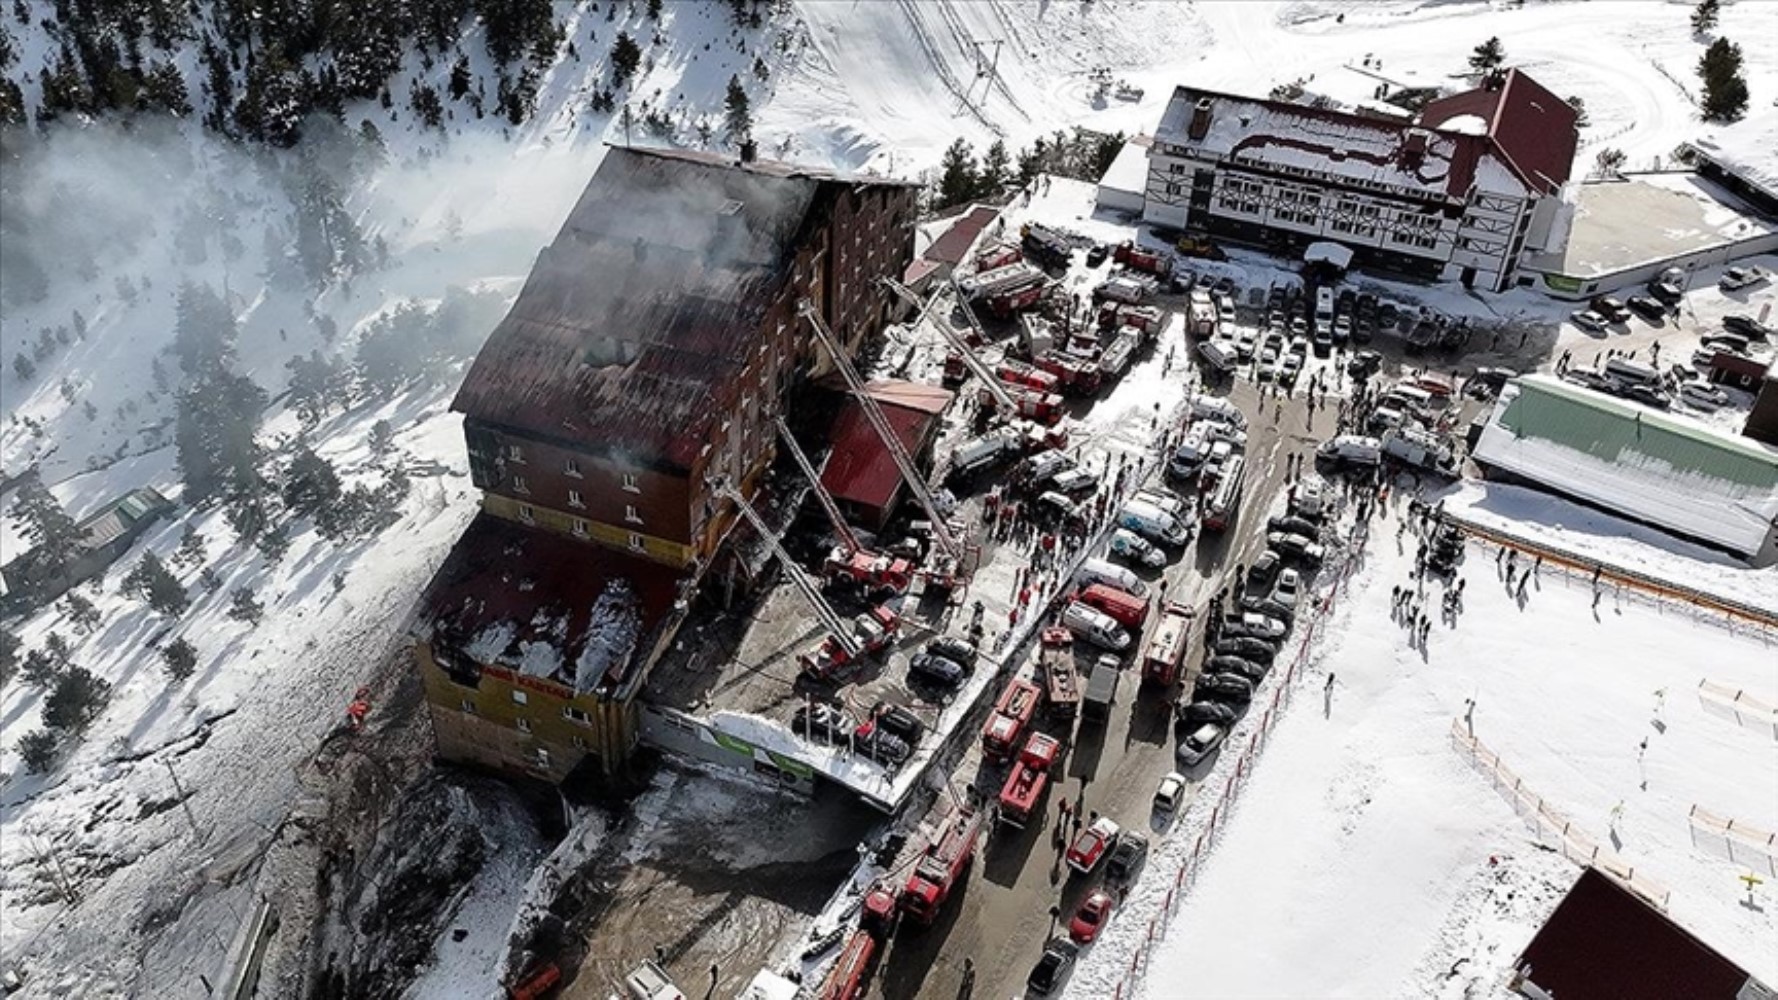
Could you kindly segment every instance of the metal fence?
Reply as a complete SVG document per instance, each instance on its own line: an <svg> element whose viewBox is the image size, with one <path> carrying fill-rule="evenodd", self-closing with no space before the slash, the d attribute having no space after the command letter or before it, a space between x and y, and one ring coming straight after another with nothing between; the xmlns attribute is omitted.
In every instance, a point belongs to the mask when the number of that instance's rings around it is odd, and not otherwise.
<svg viewBox="0 0 1778 1000"><path fill-rule="evenodd" d="M1451 735L1452 744L1471 760L1537 835L1539 842L1556 849L1570 860L1596 868L1658 908L1665 911L1671 892L1598 842L1546 800L1536 794L1492 752L1471 734L1462 719L1453 720Z"/></svg>

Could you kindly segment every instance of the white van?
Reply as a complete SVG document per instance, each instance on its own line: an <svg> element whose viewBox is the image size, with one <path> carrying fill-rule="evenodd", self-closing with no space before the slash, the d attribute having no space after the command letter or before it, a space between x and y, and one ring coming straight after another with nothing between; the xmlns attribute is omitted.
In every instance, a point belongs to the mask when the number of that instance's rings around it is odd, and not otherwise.
<svg viewBox="0 0 1778 1000"><path fill-rule="evenodd" d="M1184 545L1189 539L1189 531L1186 525L1158 506L1139 499L1133 499L1125 504L1120 513L1118 525L1133 531L1157 543L1172 546Z"/></svg>
<svg viewBox="0 0 1778 1000"><path fill-rule="evenodd" d="M1139 598L1147 597L1147 585L1129 569L1102 558L1093 557L1084 560L1074 577L1076 583L1083 587L1097 583L1117 588Z"/></svg>
<svg viewBox="0 0 1778 1000"><path fill-rule="evenodd" d="M1140 489L1131 498L1151 504L1178 520L1186 519L1192 507L1187 501L1171 492L1153 489Z"/></svg>
<svg viewBox="0 0 1778 1000"><path fill-rule="evenodd" d="M1074 460L1063 452L1052 449L1037 453L1026 460L1019 471L1027 482L1040 484L1075 466Z"/></svg>
<svg viewBox="0 0 1778 1000"><path fill-rule="evenodd" d="M1191 407L1190 412L1193 419L1206 419L1228 424L1238 428L1244 428L1247 420L1235 404L1224 398L1203 394L1197 394L1191 397Z"/></svg>
<svg viewBox="0 0 1778 1000"><path fill-rule="evenodd" d="M1316 317L1318 321L1325 320L1330 324L1334 318L1335 304L1335 297L1332 288L1327 286L1322 286L1317 289L1316 298Z"/></svg>
<svg viewBox="0 0 1778 1000"><path fill-rule="evenodd" d="M1075 635L1099 647L1118 652L1128 651L1131 641L1129 633L1118 624L1116 620L1098 610L1078 601L1072 601L1062 610L1061 625Z"/></svg>
<svg viewBox="0 0 1778 1000"><path fill-rule="evenodd" d="M1383 453L1408 465L1439 472L1450 472L1455 470L1455 460L1449 447L1434 435L1412 428L1405 428L1387 433L1383 439Z"/></svg>
<svg viewBox="0 0 1778 1000"><path fill-rule="evenodd" d="M1629 358L1615 357L1606 361L1603 368L1605 375L1627 385L1657 385L1660 379L1659 371L1649 365Z"/></svg>
<svg viewBox="0 0 1778 1000"><path fill-rule="evenodd" d="M1424 389L1403 383L1398 383L1387 390L1379 399L1379 407L1391 407L1398 410L1412 411L1428 415L1436 415L1442 408L1438 399Z"/></svg>
<svg viewBox="0 0 1778 1000"><path fill-rule="evenodd" d="M1381 442L1374 438L1355 435L1341 435L1325 442L1317 450L1318 456L1327 460L1346 465L1375 467L1381 463Z"/></svg>

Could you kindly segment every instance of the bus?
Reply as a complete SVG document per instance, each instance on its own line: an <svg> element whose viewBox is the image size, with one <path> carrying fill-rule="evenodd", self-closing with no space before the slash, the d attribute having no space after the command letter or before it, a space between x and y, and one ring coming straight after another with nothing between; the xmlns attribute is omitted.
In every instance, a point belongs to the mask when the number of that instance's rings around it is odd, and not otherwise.
<svg viewBox="0 0 1778 1000"><path fill-rule="evenodd" d="M1241 500L1244 482L1245 464L1243 455L1232 455L1225 462L1213 491L1204 508L1203 523L1205 529L1219 531L1226 529L1236 516Z"/></svg>

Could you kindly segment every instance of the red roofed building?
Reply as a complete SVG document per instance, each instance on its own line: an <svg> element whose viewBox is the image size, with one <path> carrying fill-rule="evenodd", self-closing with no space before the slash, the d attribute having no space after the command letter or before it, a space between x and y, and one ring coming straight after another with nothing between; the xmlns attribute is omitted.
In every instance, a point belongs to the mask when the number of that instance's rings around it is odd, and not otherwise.
<svg viewBox="0 0 1778 1000"><path fill-rule="evenodd" d="M880 530L892 515L906 488L891 455L855 400L848 400L831 430L832 450L821 475L822 486L830 492L851 520L873 530ZM905 449L923 469L929 468L932 448L938 436L940 418L954 394L938 386L906 382L874 382L868 388Z"/></svg>
<svg viewBox="0 0 1778 1000"><path fill-rule="evenodd" d="M1547 251L1565 239L1556 210L1570 173L1577 140L1576 112L1516 69L1489 75L1477 89L1432 102L1415 121L1398 121L1275 99L1250 98L1183 87L1176 89L1150 146L1143 219L1153 225L1263 244L1282 252L1299 252L1315 241L1334 241L1354 251L1354 263L1499 292L1514 283L1520 259L1529 251Z"/></svg>
<svg viewBox="0 0 1778 1000"><path fill-rule="evenodd" d="M1587 867L1515 963L1510 988L1535 1000L1746 1000L1773 996L1772 991L1627 889L1595 869Z"/></svg>

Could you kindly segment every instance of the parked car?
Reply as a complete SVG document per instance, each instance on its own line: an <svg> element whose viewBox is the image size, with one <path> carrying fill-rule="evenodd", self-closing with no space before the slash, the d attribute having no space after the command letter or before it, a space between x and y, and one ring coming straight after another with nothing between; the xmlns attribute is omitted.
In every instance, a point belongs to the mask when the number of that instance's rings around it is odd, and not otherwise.
<svg viewBox="0 0 1778 1000"><path fill-rule="evenodd" d="M1217 701L1193 701L1180 707L1177 714L1180 725L1193 730L1209 722L1231 728L1240 713L1230 705Z"/></svg>
<svg viewBox="0 0 1778 1000"><path fill-rule="evenodd" d="M1302 583L1300 574L1295 568L1282 570L1271 592L1270 599L1276 603L1294 610L1298 605L1301 595Z"/></svg>
<svg viewBox="0 0 1778 1000"><path fill-rule="evenodd" d="M1289 626L1283 620L1255 612L1242 612L1237 615L1231 615L1229 624L1225 626L1225 632L1233 628L1239 628L1242 634L1275 641L1280 640L1289 632Z"/></svg>
<svg viewBox="0 0 1778 1000"><path fill-rule="evenodd" d="M1500 367L1483 367L1476 370L1465 384L1464 388L1465 394L1477 398L1488 399L1498 395L1507 382L1519 374L1511 369Z"/></svg>
<svg viewBox="0 0 1778 1000"><path fill-rule="evenodd" d="M1730 267L1718 280L1718 287L1724 291L1735 291L1762 284L1768 280L1768 275L1759 267L1750 266L1746 267Z"/></svg>
<svg viewBox="0 0 1778 1000"><path fill-rule="evenodd" d="M1647 284L1646 289L1650 296L1670 306L1675 305L1682 301L1684 292L1679 282L1675 281L1668 277L1658 277Z"/></svg>
<svg viewBox="0 0 1778 1000"><path fill-rule="evenodd" d="M1153 800L1153 808L1155 812L1168 815L1176 812L1180 805L1186 788L1186 780L1183 775L1173 772L1163 777L1157 787Z"/></svg>
<svg viewBox="0 0 1778 1000"><path fill-rule="evenodd" d="M1294 533L1273 532L1267 535L1267 543L1268 547L1279 552L1284 558L1310 567L1317 566L1323 561L1325 554L1324 548L1307 536Z"/></svg>
<svg viewBox="0 0 1778 1000"><path fill-rule="evenodd" d="M1251 362L1254 358L1255 351L1257 344L1255 336L1251 331L1242 331L1237 338L1235 346L1237 360L1243 364Z"/></svg>
<svg viewBox="0 0 1778 1000"><path fill-rule="evenodd" d="M1087 896L1075 913L1069 924L1070 939L1077 944L1088 944L1094 941L1107 921L1115 905L1112 896L1103 890L1095 890Z"/></svg>
<svg viewBox="0 0 1778 1000"><path fill-rule="evenodd" d="M1347 374L1355 379L1364 379L1380 370L1382 359L1381 353L1371 350L1363 350L1355 353L1347 363Z"/></svg>
<svg viewBox="0 0 1778 1000"><path fill-rule="evenodd" d="M1095 244L1086 254L1085 260L1087 268L1099 268L1109 256L1111 251L1109 246L1105 244Z"/></svg>
<svg viewBox="0 0 1778 1000"><path fill-rule="evenodd" d="M1247 572L1246 579L1247 585L1255 587L1269 587L1282 566L1282 557L1278 552L1269 549L1261 553Z"/></svg>
<svg viewBox="0 0 1778 1000"><path fill-rule="evenodd" d="M1111 556L1130 563L1153 568L1163 566L1166 562L1166 553L1162 549L1126 528L1118 528L1112 534L1109 544L1109 552Z"/></svg>
<svg viewBox="0 0 1778 1000"><path fill-rule="evenodd" d="M1590 332L1602 332L1606 329L1608 321L1603 315L1589 309L1576 311L1570 314L1570 319L1577 327Z"/></svg>
<svg viewBox="0 0 1778 1000"><path fill-rule="evenodd" d="M1268 527L1269 531L1297 533L1313 538L1319 534L1320 526L1304 517L1293 515L1279 515L1268 519Z"/></svg>
<svg viewBox="0 0 1778 1000"><path fill-rule="evenodd" d="M912 752L907 743L884 728L872 722L866 722L857 728L853 745L856 751L877 762L892 767L906 761Z"/></svg>
<svg viewBox="0 0 1778 1000"><path fill-rule="evenodd" d="M1269 672L1270 667L1237 656L1217 655L1210 658L1203 667L1203 672L1207 674L1231 674L1243 677L1251 681L1257 686Z"/></svg>
<svg viewBox="0 0 1778 1000"><path fill-rule="evenodd" d="M1109 881L1128 884L1133 881L1145 862L1149 847L1147 840L1139 835L1126 830L1120 835L1107 863L1106 876Z"/></svg>
<svg viewBox="0 0 1778 1000"><path fill-rule="evenodd" d="M1243 611L1258 614L1281 621L1287 626L1294 624L1295 609L1273 600L1270 595L1250 594L1241 598L1239 605Z"/></svg>
<svg viewBox="0 0 1778 1000"><path fill-rule="evenodd" d="M1084 469L1077 467L1057 473L1050 481L1050 486L1055 490L1069 496L1092 493L1098 486L1098 476Z"/></svg>
<svg viewBox="0 0 1778 1000"><path fill-rule="evenodd" d="M1768 339L1774 335L1773 328L1762 323L1753 317L1742 314L1730 314L1723 317L1722 322L1724 330L1754 340Z"/></svg>
<svg viewBox="0 0 1778 1000"><path fill-rule="evenodd" d="M1078 955L1078 948L1067 941L1055 941L1046 946L1041 958L1028 975L1027 982L1027 994L1036 997L1047 997L1059 991Z"/></svg>
<svg viewBox="0 0 1778 1000"><path fill-rule="evenodd" d="M1629 309L1649 322L1659 323L1665 320L1667 313L1667 306L1654 297L1647 295L1637 295L1629 298L1626 303Z"/></svg>
<svg viewBox="0 0 1778 1000"><path fill-rule="evenodd" d="M1225 636L1220 637L1210 645L1208 652L1213 656L1234 656L1268 668L1276 656L1276 648L1274 644L1264 639L1251 636Z"/></svg>
<svg viewBox="0 0 1778 1000"><path fill-rule="evenodd" d="M839 706L823 703L801 706L792 717L792 731L809 739L819 739L834 743L844 742L856 726L855 720Z"/></svg>
<svg viewBox="0 0 1778 1000"><path fill-rule="evenodd" d="M1681 401L1696 409L1712 412L1728 404L1729 398L1723 390L1713 385L1699 381L1685 383L1680 387L1678 395Z"/></svg>
<svg viewBox="0 0 1778 1000"><path fill-rule="evenodd" d="M961 637L945 635L934 638L926 645L926 651L953 661L967 669L973 667L978 655L978 650L975 644Z"/></svg>
<svg viewBox="0 0 1778 1000"><path fill-rule="evenodd" d="M926 722L905 706L888 701L878 701L877 705L871 706L871 718L881 730L911 746L917 746L921 737L926 734Z"/></svg>
<svg viewBox="0 0 1778 1000"><path fill-rule="evenodd" d="M1749 347L1749 338L1740 334L1725 331L1706 335L1700 338L1700 345L1718 350L1724 350L1746 355Z"/></svg>
<svg viewBox="0 0 1778 1000"><path fill-rule="evenodd" d="M1621 392L1624 397L1647 406L1662 410L1668 410L1672 404L1672 398L1666 393L1650 385L1634 384L1625 387Z"/></svg>
<svg viewBox="0 0 1778 1000"><path fill-rule="evenodd" d="M1235 704L1245 704L1251 700L1254 689L1252 682L1243 677L1232 674L1201 675L1194 688L1193 699L1206 700L1215 700Z"/></svg>
<svg viewBox="0 0 1778 1000"><path fill-rule="evenodd" d="M1220 725L1212 724L1205 724L1188 736L1177 745L1175 755L1177 764L1183 769L1193 768L1200 764L1221 746L1227 735L1227 730Z"/></svg>
<svg viewBox="0 0 1778 1000"><path fill-rule="evenodd" d="M1626 323L1630 317L1630 312L1626 307L1623 302L1612 296L1595 296L1590 303L1591 310L1612 323Z"/></svg>
<svg viewBox="0 0 1778 1000"><path fill-rule="evenodd" d="M1120 832L1118 824L1106 816L1101 816L1076 836L1065 853L1065 859L1070 868L1081 874L1090 874L1097 866L1111 847Z"/></svg>
<svg viewBox="0 0 1778 1000"><path fill-rule="evenodd" d="M945 657L928 652L917 654L910 658L908 669L910 677L917 678L945 686L955 686L963 680L966 672L962 665Z"/></svg>
<svg viewBox="0 0 1778 1000"><path fill-rule="evenodd" d="M1597 391L1610 391L1613 383L1602 373L1590 368L1569 368L1559 376L1564 380L1583 387ZM1705 356L1701 362L1695 353L1692 361L1700 364L1707 363L1709 358L1715 352L1698 352Z"/></svg>
<svg viewBox="0 0 1778 1000"><path fill-rule="evenodd" d="M1352 336L1352 319L1346 315L1339 315L1334 321L1332 331L1333 342L1337 346L1343 345L1349 342Z"/></svg>

